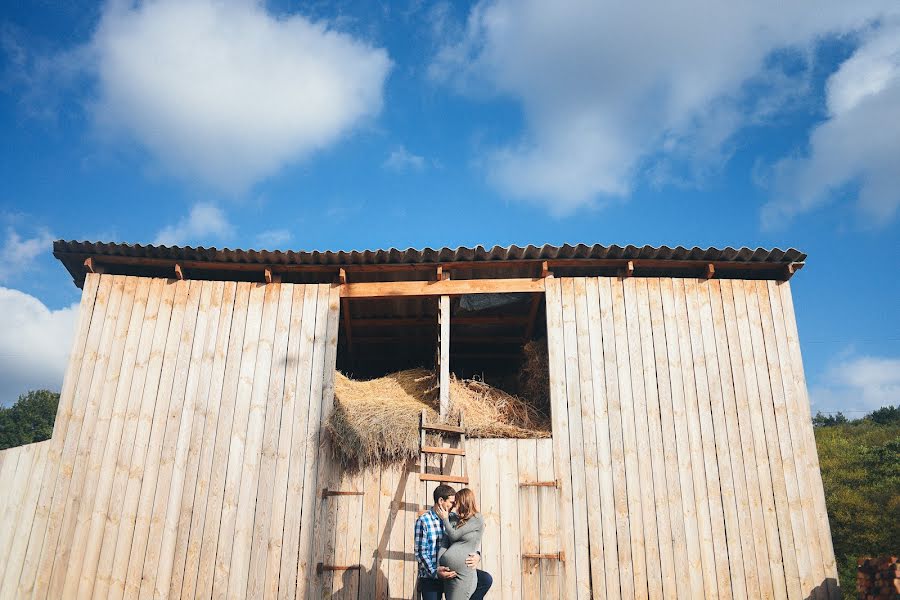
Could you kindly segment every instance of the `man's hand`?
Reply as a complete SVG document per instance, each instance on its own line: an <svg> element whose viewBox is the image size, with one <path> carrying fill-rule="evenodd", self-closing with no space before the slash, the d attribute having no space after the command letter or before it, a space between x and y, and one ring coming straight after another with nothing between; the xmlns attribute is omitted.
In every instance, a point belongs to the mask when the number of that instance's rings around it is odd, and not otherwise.
<svg viewBox="0 0 900 600"><path fill-rule="evenodd" d="M438 578L443 579L451 579L456 577L457 573L444 566L438 566L437 572Z"/></svg>
<svg viewBox="0 0 900 600"><path fill-rule="evenodd" d="M469 554L465 562L466 566L470 568L475 569L479 565L481 560L481 556L476 553L472 553L474 554Z"/></svg>

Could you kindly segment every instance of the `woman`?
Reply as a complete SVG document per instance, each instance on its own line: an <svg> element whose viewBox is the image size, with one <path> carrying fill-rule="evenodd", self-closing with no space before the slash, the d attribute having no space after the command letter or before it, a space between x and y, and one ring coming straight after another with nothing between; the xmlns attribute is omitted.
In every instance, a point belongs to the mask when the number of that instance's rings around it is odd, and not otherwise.
<svg viewBox="0 0 900 600"><path fill-rule="evenodd" d="M484 525L483 517L478 511L475 496L471 489L464 488L457 492L455 500L455 512L450 514L445 510L436 510L444 525L444 533L438 555L438 564L457 572L457 577L444 581L444 591L446 600L468 600L475 591L477 583L476 570L466 565L466 558L480 549Z"/></svg>

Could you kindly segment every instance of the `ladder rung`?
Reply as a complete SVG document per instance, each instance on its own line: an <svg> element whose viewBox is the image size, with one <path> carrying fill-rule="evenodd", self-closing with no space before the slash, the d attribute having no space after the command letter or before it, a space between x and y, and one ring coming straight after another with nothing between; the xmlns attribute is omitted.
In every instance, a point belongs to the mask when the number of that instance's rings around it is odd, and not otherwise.
<svg viewBox="0 0 900 600"><path fill-rule="evenodd" d="M456 426L441 424L427 424L423 423L421 426L422 429L430 431L437 431L446 433L465 434L466 432L465 428Z"/></svg>
<svg viewBox="0 0 900 600"><path fill-rule="evenodd" d="M445 483L455 483L468 484L469 480L468 477L446 475L442 475L423 473L419 473L420 481L431 481Z"/></svg>
<svg viewBox="0 0 900 600"><path fill-rule="evenodd" d="M465 456L466 453L464 449L460 448L450 448L436 447L426 446L421 448L421 452L427 454L437 454L450 455Z"/></svg>

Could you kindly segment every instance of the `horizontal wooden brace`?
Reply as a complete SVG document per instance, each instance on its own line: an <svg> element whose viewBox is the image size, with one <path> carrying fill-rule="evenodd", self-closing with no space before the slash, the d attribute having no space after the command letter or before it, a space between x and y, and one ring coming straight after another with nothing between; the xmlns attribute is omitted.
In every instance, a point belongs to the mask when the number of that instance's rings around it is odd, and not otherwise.
<svg viewBox="0 0 900 600"><path fill-rule="evenodd" d="M429 474L425 473L423 474L419 474L420 481L430 481L444 483L453 483L468 484L469 481L468 477L447 475Z"/></svg>
<svg viewBox="0 0 900 600"><path fill-rule="evenodd" d="M516 279L485 279L463 280L419 281L352 283L341 286L341 297L352 298L401 297L479 294L495 293L545 292L545 280L540 278L520 278Z"/></svg>
<svg viewBox="0 0 900 600"><path fill-rule="evenodd" d="M360 570L362 565L327 565L322 563L318 563L316 569L317 573L321 574L325 571L337 571Z"/></svg>
<svg viewBox="0 0 900 600"><path fill-rule="evenodd" d="M460 456L464 456L466 453L464 449L460 448L452 448L438 447L426 446L421 448L421 452L427 454L451 455Z"/></svg>
<svg viewBox="0 0 900 600"><path fill-rule="evenodd" d="M522 553L521 556L524 559L551 560L556 560L565 561L565 555L563 551L558 553Z"/></svg>
<svg viewBox="0 0 900 600"><path fill-rule="evenodd" d="M524 481L519 483L519 487L549 487L560 488L560 484L559 480L555 480L551 481Z"/></svg>
<svg viewBox="0 0 900 600"><path fill-rule="evenodd" d="M334 496L363 496L365 492L357 491L349 491L329 490L328 488L324 488L322 494L323 498Z"/></svg>
<svg viewBox="0 0 900 600"><path fill-rule="evenodd" d="M421 424L421 429L428 431L444 432L445 433L462 434L466 433L465 428L461 427L443 424L426 424Z"/></svg>

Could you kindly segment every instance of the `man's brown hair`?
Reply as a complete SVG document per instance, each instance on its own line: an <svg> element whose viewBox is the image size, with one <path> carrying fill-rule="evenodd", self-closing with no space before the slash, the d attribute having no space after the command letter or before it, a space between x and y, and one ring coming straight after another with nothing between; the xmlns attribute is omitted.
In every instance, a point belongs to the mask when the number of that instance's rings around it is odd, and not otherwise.
<svg viewBox="0 0 900 600"><path fill-rule="evenodd" d="M441 484L434 489L433 495L434 503L437 504L439 500L446 500L448 497L456 495L456 491L450 486L445 484Z"/></svg>

